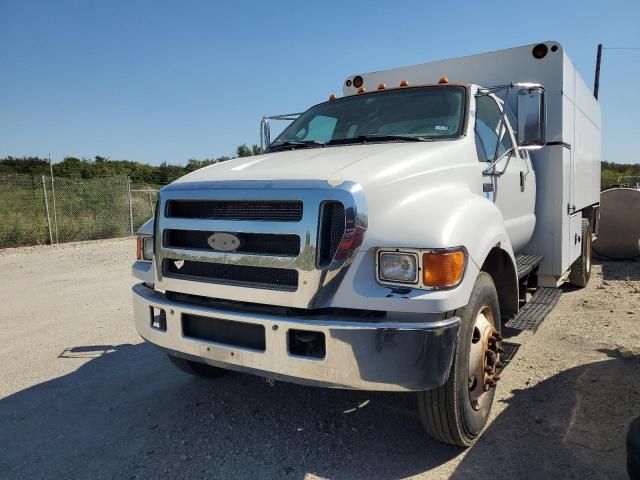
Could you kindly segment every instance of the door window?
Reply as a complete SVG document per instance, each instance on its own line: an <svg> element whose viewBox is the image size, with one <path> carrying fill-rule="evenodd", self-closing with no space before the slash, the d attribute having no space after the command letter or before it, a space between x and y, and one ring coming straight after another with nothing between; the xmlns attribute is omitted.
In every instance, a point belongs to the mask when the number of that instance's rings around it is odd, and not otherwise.
<svg viewBox="0 0 640 480"><path fill-rule="evenodd" d="M496 144L498 144L498 157L512 147L512 142L505 124L500 128L502 113L495 100L491 97L486 95L476 97L476 116L475 131L476 143L479 159L488 162L494 160L496 151Z"/></svg>

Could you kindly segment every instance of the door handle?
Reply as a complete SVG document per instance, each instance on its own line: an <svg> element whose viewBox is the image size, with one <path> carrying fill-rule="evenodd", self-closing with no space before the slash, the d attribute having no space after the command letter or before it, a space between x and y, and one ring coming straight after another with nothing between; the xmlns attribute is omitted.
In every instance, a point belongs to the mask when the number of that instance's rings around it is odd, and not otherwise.
<svg viewBox="0 0 640 480"><path fill-rule="evenodd" d="M524 192L525 188L525 173L522 171L520 171L520 188L521 192Z"/></svg>

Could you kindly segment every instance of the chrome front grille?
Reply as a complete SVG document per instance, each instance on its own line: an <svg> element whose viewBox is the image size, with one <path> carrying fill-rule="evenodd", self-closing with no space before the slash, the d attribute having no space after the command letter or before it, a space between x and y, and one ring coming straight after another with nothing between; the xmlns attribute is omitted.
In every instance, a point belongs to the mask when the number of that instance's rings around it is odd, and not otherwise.
<svg viewBox="0 0 640 480"><path fill-rule="evenodd" d="M366 229L366 220L363 191L357 184L346 182L336 187L322 181L279 181L265 182L228 181L171 184L160 192L156 226L155 259L158 289L215 298L266 304L306 308L323 306L331 297L349 265ZM233 250L218 251L214 233L233 238Z"/></svg>

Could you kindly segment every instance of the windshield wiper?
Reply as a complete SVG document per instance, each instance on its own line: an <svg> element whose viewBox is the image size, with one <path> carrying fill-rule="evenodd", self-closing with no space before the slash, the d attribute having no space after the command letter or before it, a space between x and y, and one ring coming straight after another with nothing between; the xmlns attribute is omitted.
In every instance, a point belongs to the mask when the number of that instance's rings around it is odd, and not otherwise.
<svg viewBox="0 0 640 480"><path fill-rule="evenodd" d="M274 145L273 144L268 147L268 150L271 151L282 148L303 148L324 147L326 144L322 142L314 140L293 140L291 141L287 141Z"/></svg>
<svg viewBox="0 0 640 480"><path fill-rule="evenodd" d="M352 138L336 139L328 142L327 145L336 145L354 143L381 142L405 141L408 142L422 142L431 141L431 139L422 136L406 135L389 135L365 134Z"/></svg>

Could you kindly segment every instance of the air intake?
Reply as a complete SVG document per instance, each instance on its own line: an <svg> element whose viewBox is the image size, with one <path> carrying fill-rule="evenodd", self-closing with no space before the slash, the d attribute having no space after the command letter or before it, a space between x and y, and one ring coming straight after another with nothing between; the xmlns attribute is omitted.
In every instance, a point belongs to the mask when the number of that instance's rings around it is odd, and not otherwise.
<svg viewBox="0 0 640 480"><path fill-rule="evenodd" d="M296 291L298 284L298 271L293 269L262 267L242 265L212 263L189 260L182 260L164 259L163 274L168 277L179 279L207 281L213 283L228 284L249 287L291 291Z"/></svg>
<svg viewBox="0 0 640 480"><path fill-rule="evenodd" d="M319 268L325 268L329 266L334 257L343 238L345 231L345 210L343 204L337 201L326 201L321 204L319 228L319 239L317 263Z"/></svg>
<svg viewBox="0 0 640 480"><path fill-rule="evenodd" d="M212 220L272 221L289 222L297 222L301 220L303 211L303 203L297 200L267 201L223 200L169 200L166 207L166 217L171 218L205 219Z"/></svg>

